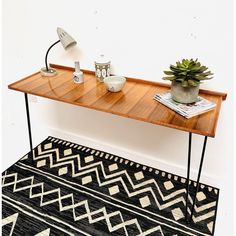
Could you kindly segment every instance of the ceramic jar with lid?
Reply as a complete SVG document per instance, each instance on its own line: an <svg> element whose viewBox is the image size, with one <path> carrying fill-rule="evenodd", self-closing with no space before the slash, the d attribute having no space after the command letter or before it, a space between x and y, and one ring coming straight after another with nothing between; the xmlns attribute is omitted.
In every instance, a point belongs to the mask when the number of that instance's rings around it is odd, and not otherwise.
<svg viewBox="0 0 236 236"><path fill-rule="evenodd" d="M110 76L110 60L106 59L103 54L101 55L100 55L98 59L95 62L95 75L101 83L102 81L103 83L104 78Z"/></svg>

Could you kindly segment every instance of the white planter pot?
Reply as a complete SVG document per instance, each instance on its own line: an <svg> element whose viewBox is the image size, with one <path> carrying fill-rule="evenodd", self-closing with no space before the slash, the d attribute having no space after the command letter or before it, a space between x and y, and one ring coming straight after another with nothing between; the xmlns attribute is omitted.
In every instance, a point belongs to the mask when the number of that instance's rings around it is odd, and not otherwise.
<svg viewBox="0 0 236 236"><path fill-rule="evenodd" d="M181 83L180 83L173 81L171 87L171 93L172 99L176 101L176 102L183 103L192 103L197 101L197 99L199 92L199 84L198 86L184 87L181 86Z"/></svg>

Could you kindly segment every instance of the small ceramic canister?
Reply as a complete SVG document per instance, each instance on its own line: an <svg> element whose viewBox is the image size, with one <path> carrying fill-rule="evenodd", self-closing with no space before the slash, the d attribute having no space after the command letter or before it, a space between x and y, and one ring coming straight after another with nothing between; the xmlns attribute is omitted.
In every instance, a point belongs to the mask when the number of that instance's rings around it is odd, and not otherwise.
<svg viewBox="0 0 236 236"><path fill-rule="evenodd" d="M103 83L104 78L110 76L110 61L105 58L104 55L100 55L100 56L95 62L95 75L101 83L102 81Z"/></svg>

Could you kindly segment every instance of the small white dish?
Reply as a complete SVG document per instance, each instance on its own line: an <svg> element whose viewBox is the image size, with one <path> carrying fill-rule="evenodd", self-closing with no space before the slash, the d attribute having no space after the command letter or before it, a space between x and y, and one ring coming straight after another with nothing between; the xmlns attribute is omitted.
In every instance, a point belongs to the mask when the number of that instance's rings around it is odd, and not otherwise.
<svg viewBox="0 0 236 236"><path fill-rule="evenodd" d="M108 91L113 92L117 92L121 91L126 81L126 78L121 76L108 76L110 77L105 77L103 82L104 82L105 85Z"/></svg>

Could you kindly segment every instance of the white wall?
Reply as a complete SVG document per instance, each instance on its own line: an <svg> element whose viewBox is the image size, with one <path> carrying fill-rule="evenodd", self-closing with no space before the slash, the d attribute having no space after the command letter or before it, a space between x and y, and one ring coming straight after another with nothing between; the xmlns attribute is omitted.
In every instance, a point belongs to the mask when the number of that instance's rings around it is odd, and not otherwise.
<svg viewBox="0 0 236 236"><path fill-rule="evenodd" d="M66 53L60 44L54 47L49 56L50 62L72 66L74 61L79 59L83 68L92 69L94 60L101 52L111 59L112 63L113 73L156 81L160 81L164 70L168 68L169 64L183 58L197 58L215 73L214 79L202 85L203 88L227 92L229 96L223 106L215 139L209 139L203 171L202 181L221 188L221 192L224 197L220 199L216 231L216 235L232 235L232 218L231 204L233 200L232 180L233 174L233 133L231 129L233 118L233 0L226 1L220 0L203 0L193 1L189 0L141 1L75 0L63 0L57 1L3 0L3 151L2 163L4 170L29 150L28 141L26 119L23 94L6 89L8 84L38 70L43 66L45 53L50 44L57 40L56 27L61 26L78 40L78 47ZM95 147L99 147L133 159L146 164L182 175L187 174L185 169L187 158L187 133L103 113L56 102L40 98L30 97L30 104L34 145L36 145L48 135L55 135ZM195 178L198 165L203 137L194 134L192 169Z"/></svg>

